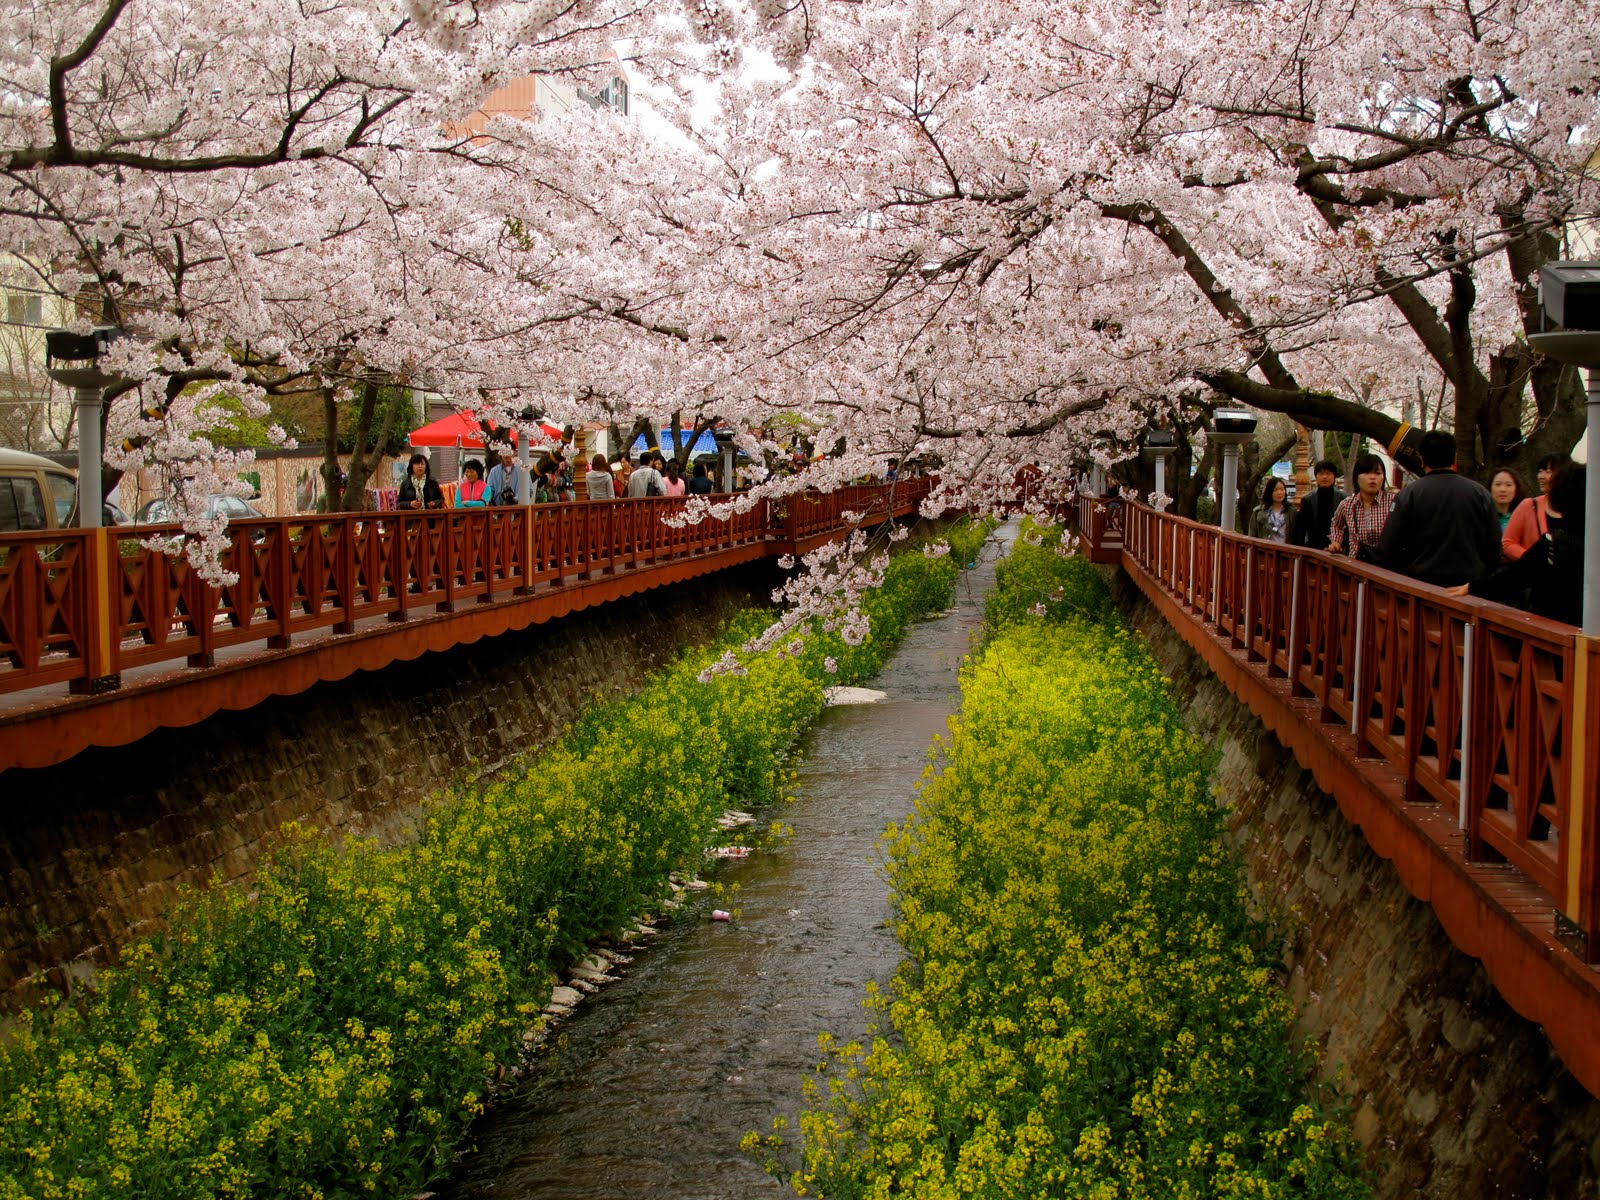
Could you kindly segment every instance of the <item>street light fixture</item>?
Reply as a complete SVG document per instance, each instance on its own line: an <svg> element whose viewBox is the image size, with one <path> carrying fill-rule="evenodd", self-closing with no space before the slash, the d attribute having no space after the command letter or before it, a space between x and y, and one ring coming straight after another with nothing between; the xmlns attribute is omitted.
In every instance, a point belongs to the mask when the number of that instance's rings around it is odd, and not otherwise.
<svg viewBox="0 0 1600 1200"><path fill-rule="evenodd" d="M1223 449L1223 477L1219 502L1219 525L1223 530L1236 531L1237 487L1238 464L1241 446L1253 438L1258 420L1255 414L1243 409L1219 408L1214 411L1211 439L1221 444Z"/></svg>
<svg viewBox="0 0 1600 1200"><path fill-rule="evenodd" d="M97 326L85 334L63 329L46 332L47 372L54 381L73 388L77 412L79 452L78 469L78 524L85 528L98 528L103 520L101 418L104 389L121 380L120 376L105 372L98 365L101 355L124 332L117 326Z"/></svg>
<svg viewBox="0 0 1600 1200"><path fill-rule="evenodd" d="M1586 480L1582 633L1587 637L1600 637L1600 489L1600 369L1600 261L1562 260L1544 264L1541 269L1540 294L1544 317L1562 329L1528 335L1530 347L1566 364L1587 370Z"/></svg>
<svg viewBox="0 0 1600 1200"><path fill-rule="evenodd" d="M520 410L519 417L522 423L517 430L516 451L517 470L515 474L514 483L517 505L528 505L533 502L532 467L530 440L530 430L537 428L540 416L533 406L529 405Z"/></svg>
<svg viewBox="0 0 1600 1200"><path fill-rule="evenodd" d="M1154 493L1167 495L1166 480L1166 460L1177 449L1177 440L1174 432L1167 429L1152 429L1147 432L1145 439L1145 450L1155 458L1155 480Z"/></svg>

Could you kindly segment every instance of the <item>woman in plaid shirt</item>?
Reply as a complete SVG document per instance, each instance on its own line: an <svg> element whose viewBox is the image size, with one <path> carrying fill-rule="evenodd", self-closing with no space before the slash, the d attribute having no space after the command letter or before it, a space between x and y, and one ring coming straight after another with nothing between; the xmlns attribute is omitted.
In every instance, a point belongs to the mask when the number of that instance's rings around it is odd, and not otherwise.
<svg viewBox="0 0 1600 1200"><path fill-rule="evenodd" d="M1374 551L1390 512L1392 498L1386 487L1382 460L1372 453L1357 456L1352 472L1353 494L1343 500L1335 511L1330 532L1329 551L1365 561L1375 561Z"/></svg>

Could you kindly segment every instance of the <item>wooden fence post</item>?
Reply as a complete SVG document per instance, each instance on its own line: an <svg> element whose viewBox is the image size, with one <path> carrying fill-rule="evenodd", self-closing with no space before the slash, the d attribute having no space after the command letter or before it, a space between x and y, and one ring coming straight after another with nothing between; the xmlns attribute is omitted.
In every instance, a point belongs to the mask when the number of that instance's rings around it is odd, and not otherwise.
<svg viewBox="0 0 1600 1200"><path fill-rule="evenodd" d="M1569 764L1569 808L1563 845L1566 856L1565 894L1557 918L1558 935L1588 963L1600 961L1600 890L1597 886L1596 854L1600 854L1600 763L1600 637L1575 636L1572 677L1573 705L1565 731Z"/></svg>
<svg viewBox="0 0 1600 1200"><path fill-rule="evenodd" d="M120 687L120 674L116 667L115 652L120 630L120 605L114 592L117 546L108 529L98 526L90 531L82 544L85 572L83 631L86 637L81 648L85 662L84 674L70 681L69 691L74 694L102 694Z"/></svg>

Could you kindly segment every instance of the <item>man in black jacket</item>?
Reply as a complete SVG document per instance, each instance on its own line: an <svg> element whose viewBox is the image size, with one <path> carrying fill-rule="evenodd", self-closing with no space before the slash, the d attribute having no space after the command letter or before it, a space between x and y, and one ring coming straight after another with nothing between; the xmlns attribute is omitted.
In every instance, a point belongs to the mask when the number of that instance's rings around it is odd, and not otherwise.
<svg viewBox="0 0 1600 1200"><path fill-rule="evenodd" d="M1376 551L1381 565L1429 584L1451 587L1479 579L1499 563L1500 555L1498 512L1487 488L1457 473L1454 435L1436 430L1423 435L1419 450L1427 474L1404 488L1394 502Z"/></svg>
<svg viewBox="0 0 1600 1200"><path fill-rule="evenodd" d="M1338 472L1331 461L1323 460L1316 464L1314 474L1317 487L1301 500L1289 539L1290 544L1321 550L1328 548L1332 521L1339 504L1347 497L1337 486Z"/></svg>

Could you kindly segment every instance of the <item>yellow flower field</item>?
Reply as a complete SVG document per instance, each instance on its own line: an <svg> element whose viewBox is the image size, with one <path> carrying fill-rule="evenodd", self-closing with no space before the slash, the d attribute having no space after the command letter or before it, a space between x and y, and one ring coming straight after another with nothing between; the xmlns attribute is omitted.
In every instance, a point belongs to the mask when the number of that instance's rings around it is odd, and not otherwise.
<svg viewBox="0 0 1600 1200"><path fill-rule="evenodd" d="M1138 638L1120 626L1102 582L1089 564L1023 540L1003 572L989 612L994 638L963 675L963 711L907 825L888 831L897 933L909 956L886 993L871 995L878 1031L868 1046L831 1044L802 1119L803 1161L792 1177L797 1194L836 1197L1192 1198L1368 1196L1359 1153L1344 1121L1320 1110L1312 1098L1308 1055L1293 1039L1291 1006L1275 982L1271 932L1249 914L1238 863L1222 843L1223 820L1209 788L1210 755L1183 727L1164 680Z"/></svg>
<svg viewBox="0 0 1600 1200"><path fill-rule="evenodd" d="M57 1012L23 1014L0 1040L0 1200L127 1196L145 1200L210 1197L410 1196L445 1169L495 1077L514 1061L549 994L553 971L666 896L669 870L698 864L722 810L770 801L782 784L785 753L822 708L825 685L858 682L877 670L910 619L950 603L956 567L912 552L893 559L884 587L868 599L873 634L859 647L817 632L799 656L763 656L744 675L697 682L701 669L766 624L771 614L745 615L713 646L685 656L634 697L588 710L562 741L499 781L442 799L415 843L388 850L360 842L334 848L308 831L293 830L250 887L192 894L173 914L166 934L130 946L119 965Z"/></svg>

